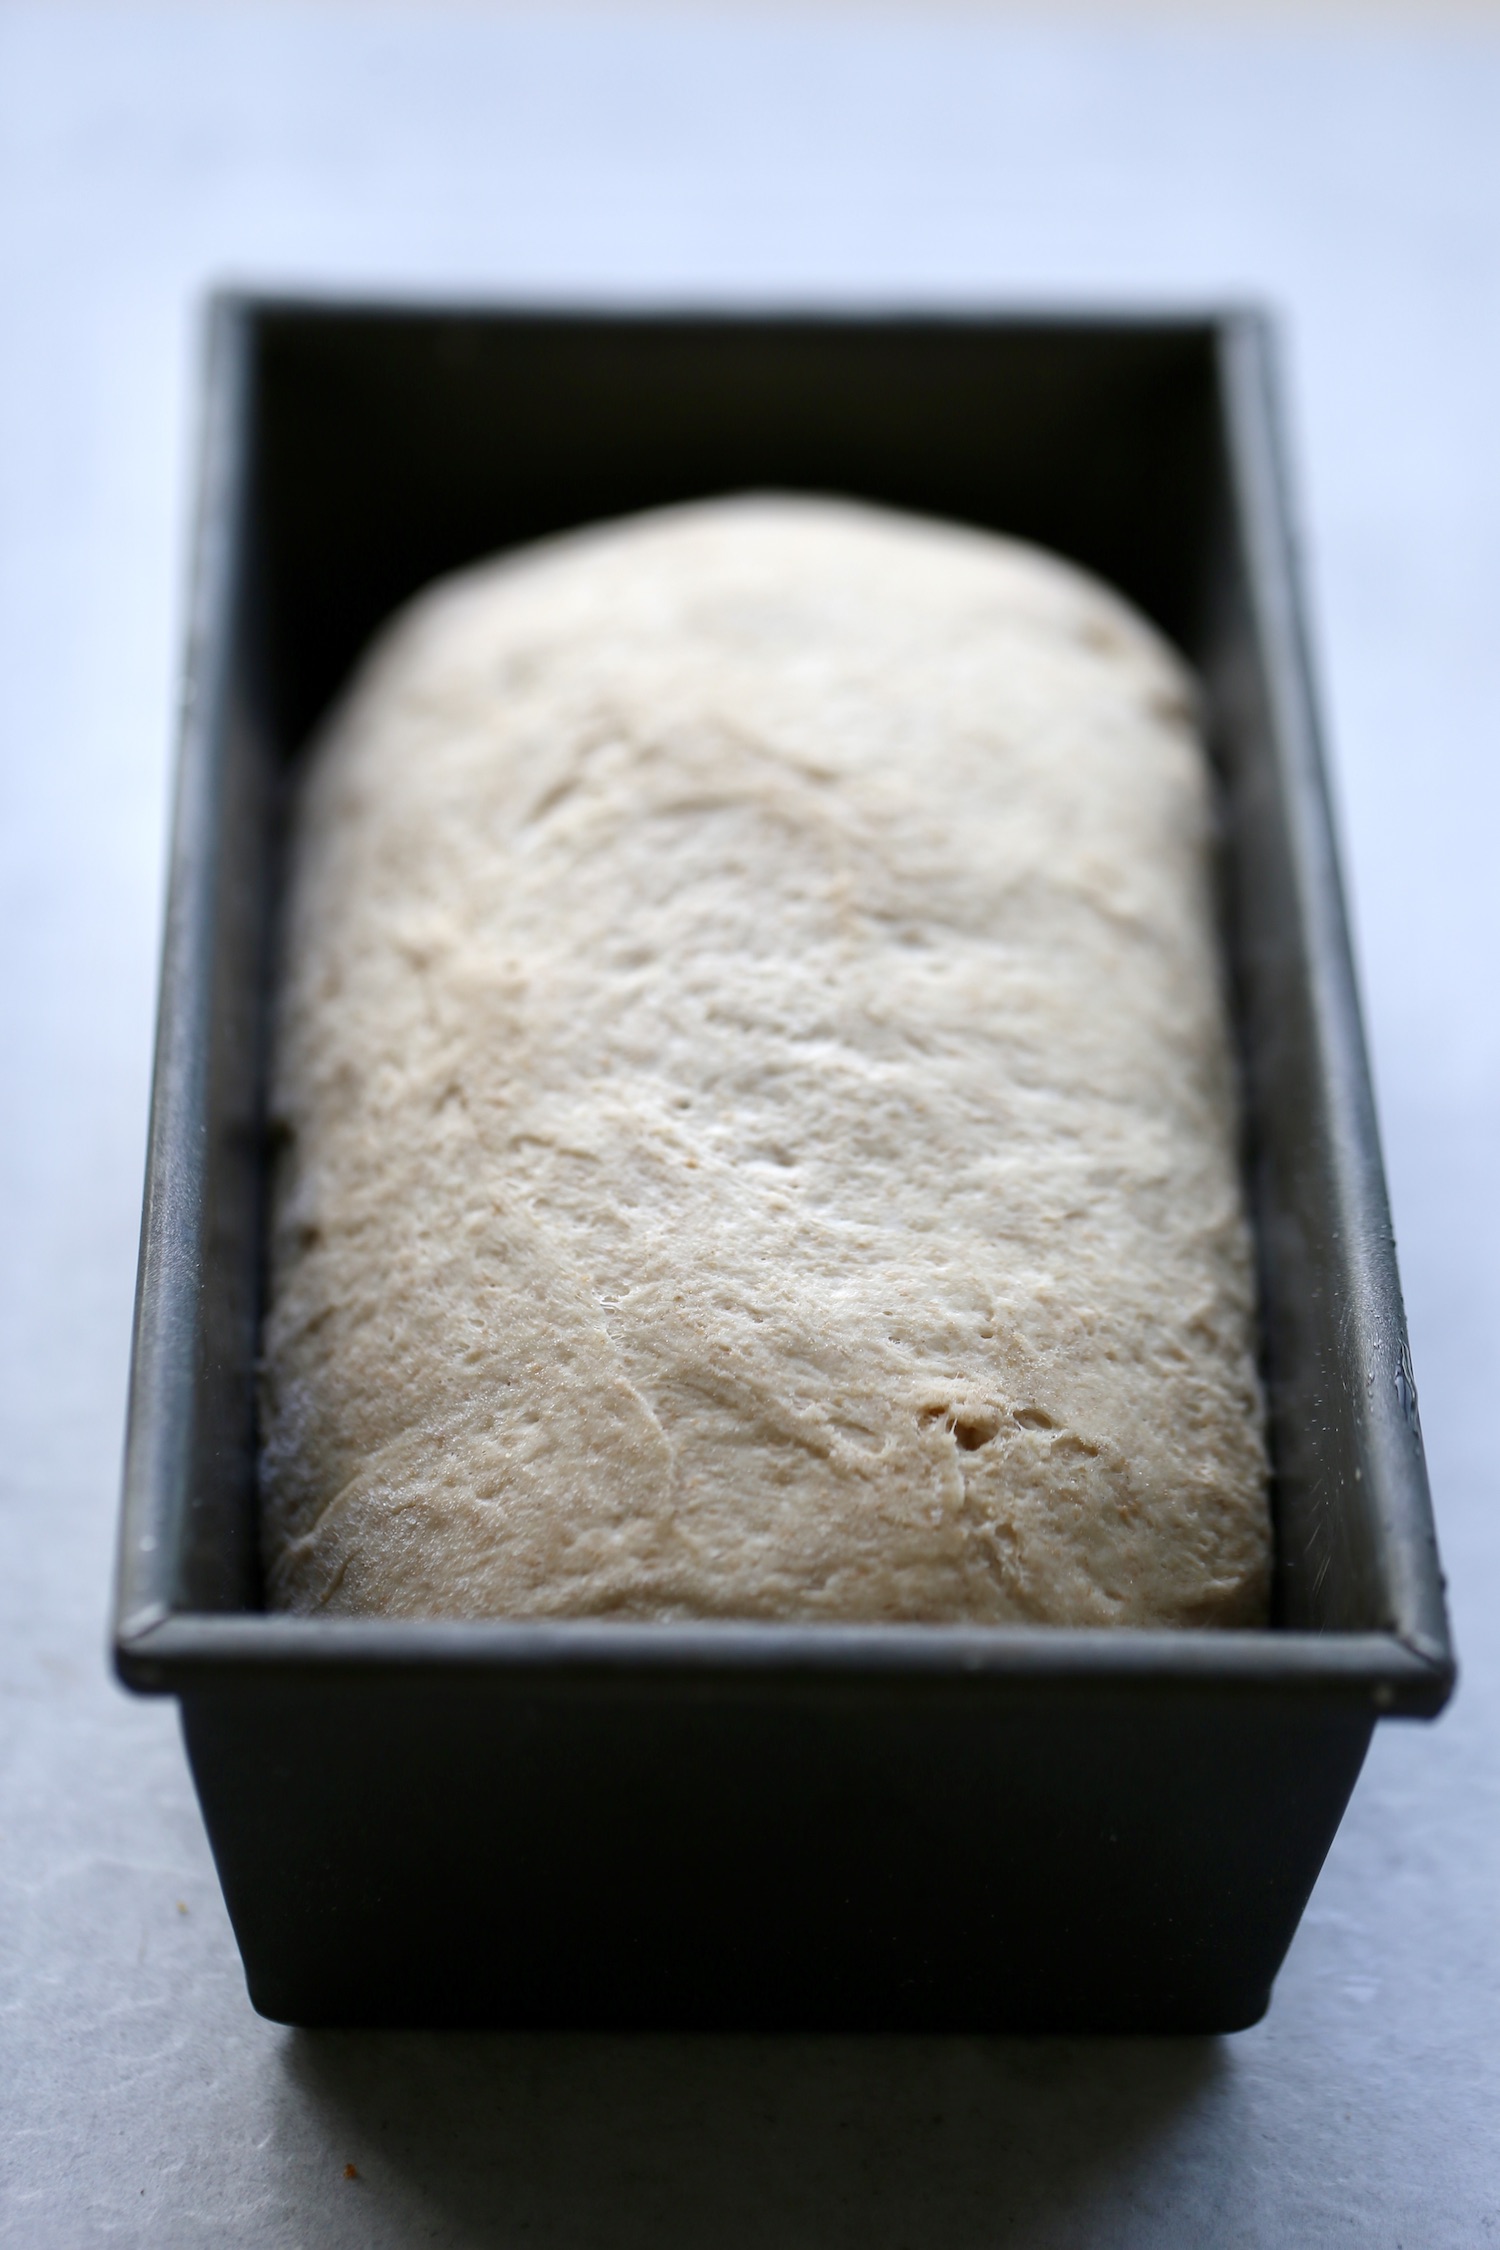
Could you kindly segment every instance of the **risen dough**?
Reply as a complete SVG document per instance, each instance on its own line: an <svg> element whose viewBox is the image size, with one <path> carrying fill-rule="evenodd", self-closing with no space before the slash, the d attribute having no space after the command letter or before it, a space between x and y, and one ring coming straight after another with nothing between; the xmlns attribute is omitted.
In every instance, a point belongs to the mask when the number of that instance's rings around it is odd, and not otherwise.
<svg viewBox="0 0 1500 2250"><path fill-rule="evenodd" d="M1051 557L990 536L839 503L769 497L682 509L579 535L475 570L426 593L384 635L312 759L296 835L274 1089L279 1155L264 1385L266 1548L273 1602L302 1611L1232 1625L1264 1619L1269 1543L1249 1246L1234 1157L1234 1097L1210 903L1208 783L1180 664L1117 597Z"/></svg>

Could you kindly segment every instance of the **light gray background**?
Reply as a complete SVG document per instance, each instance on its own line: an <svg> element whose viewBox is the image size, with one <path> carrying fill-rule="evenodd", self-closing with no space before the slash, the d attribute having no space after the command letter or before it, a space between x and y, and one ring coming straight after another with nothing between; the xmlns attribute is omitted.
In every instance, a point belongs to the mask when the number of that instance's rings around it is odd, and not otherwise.
<svg viewBox="0 0 1500 2250"><path fill-rule="evenodd" d="M6 2245L911 2245L1474 2245L1500 2238L1500 1562L1489 1449L1500 1327L1497 709L1500 705L1500 38L1485 25L1027 19L985 13L576 15L360 8L0 8L0 679L3 1334L0 1553L0 2238ZM190 472L195 294L218 276L554 296L1119 300L1267 295L1285 309L1320 651L1418 1372L1465 1680L1438 1727L1384 1727L1263 2026L1226 2042L497 2039L294 2035L250 2013L168 1705L127 1702L105 1675L104 1625L132 1285Z"/></svg>

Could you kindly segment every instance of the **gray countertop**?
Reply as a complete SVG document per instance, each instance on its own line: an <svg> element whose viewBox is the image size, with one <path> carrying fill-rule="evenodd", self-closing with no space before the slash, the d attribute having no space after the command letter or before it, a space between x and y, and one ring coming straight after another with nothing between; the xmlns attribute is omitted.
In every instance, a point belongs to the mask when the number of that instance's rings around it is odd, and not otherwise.
<svg viewBox="0 0 1500 2250"><path fill-rule="evenodd" d="M3 1240L0 1363L0 2242L19 2245L871 2245L1354 2245L1409 2250L1500 2242L1500 1544L1487 1439L1500 1357L1500 80L1500 37L1475 18L1447 26L1032 19L985 12L549 14L267 3L260 7L0 7L0 774ZM490 295L908 301L1270 298L1285 310L1318 639L1417 1368L1464 1679L1439 1725L1383 1727L1263 2025L1226 2041L626 2039L293 2034L250 2012L169 1706L128 1702L105 1673L104 1634L140 1180L191 455L194 298L218 277Z"/></svg>

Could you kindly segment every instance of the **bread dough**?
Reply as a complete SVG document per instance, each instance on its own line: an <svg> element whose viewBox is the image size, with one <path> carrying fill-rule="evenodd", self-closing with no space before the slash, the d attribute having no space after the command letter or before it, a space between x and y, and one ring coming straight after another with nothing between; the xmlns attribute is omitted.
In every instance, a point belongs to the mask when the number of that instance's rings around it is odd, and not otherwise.
<svg viewBox="0 0 1500 2250"><path fill-rule="evenodd" d="M383 635L310 760L295 832L273 1092L278 1151L263 1396L265 1539L271 1601L298 1612L1243 1626L1265 1621L1270 1547L1250 1249L1235 1156L1235 1095L1210 895L1211 791L1183 666L1119 598L1061 561L1001 538L849 504L768 496L687 507L576 535L483 566L426 592Z"/></svg>

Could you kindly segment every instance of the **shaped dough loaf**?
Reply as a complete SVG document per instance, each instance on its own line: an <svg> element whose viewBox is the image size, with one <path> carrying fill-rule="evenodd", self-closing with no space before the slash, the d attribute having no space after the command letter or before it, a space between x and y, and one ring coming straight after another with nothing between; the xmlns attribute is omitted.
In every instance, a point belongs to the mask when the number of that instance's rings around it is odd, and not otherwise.
<svg viewBox="0 0 1500 2250"><path fill-rule="evenodd" d="M1119 598L1056 559L992 536L837 502L756 497L660 513L521 552L434 587L387 630L311 758L295 841L273 1098L280 1131L263 1391L265 1541L272 1601L295 1610L402 1614L1235 1625L1264 1621L1270 1548L1250 1248L1235 1159L1235 1098L1211 905L1209 783L1180 663Z"/></svg>

